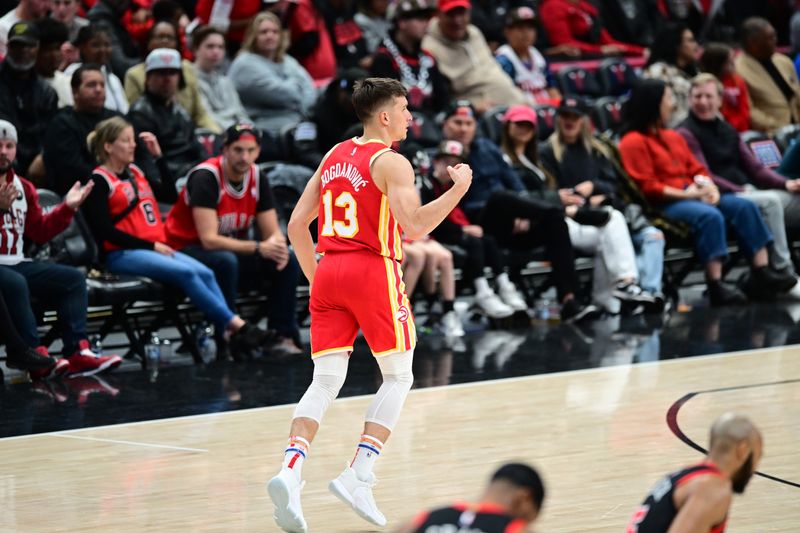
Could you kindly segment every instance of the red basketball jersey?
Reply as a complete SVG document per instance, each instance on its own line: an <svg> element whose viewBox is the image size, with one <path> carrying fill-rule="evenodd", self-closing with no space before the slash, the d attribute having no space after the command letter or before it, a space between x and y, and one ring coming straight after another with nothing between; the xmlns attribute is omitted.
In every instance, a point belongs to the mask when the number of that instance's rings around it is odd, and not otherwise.
<svg viewBox="0 0 800 533"><path fill-rule="evenodd" d="M259 186L259 170L255 163L245 175L243 187L239 192L233 189L224 178L222 165L223 157L219 156L207 160L190 170L188 179L191 180L196 170L209 170L216 179L219 190L219 195L216 209L218 217L218 231L220 235L230 236L246 230L252 226L255 220L260 193ZM188 191L188 182L186 187L182 190L177 201L169 213L166 226L169 245L178 250L200 242L194 222Z"/></svg>
<svg viewBox="0 0 800 533"><path fill-rule="evenodd" d="M318 223L318 241L317 250L321 253L366 250L402 262L402 229L390 211L388 199L374 183L370 171L371 164L377 156L391 149L378 140L359 142L355 138L336 145L327 156L321 168L321 184Z"/></svg>
<svg viewBox="0 0 800 533"><path fill-rule="evenodd" d="M166 242L165 228L162 222L156 199L149 184L142 171L137 166L130 164L129 169L133 180L121 180L113 173L100 166L94 168L94 173L105 179L109 187L108 207L112 221L128 209L132 202L136 202L138 197L138 204L121 219L114 223L116 229L150 242ZM120 247L109 242L104 242L103 246L106 251L118 250Z"/></svg>

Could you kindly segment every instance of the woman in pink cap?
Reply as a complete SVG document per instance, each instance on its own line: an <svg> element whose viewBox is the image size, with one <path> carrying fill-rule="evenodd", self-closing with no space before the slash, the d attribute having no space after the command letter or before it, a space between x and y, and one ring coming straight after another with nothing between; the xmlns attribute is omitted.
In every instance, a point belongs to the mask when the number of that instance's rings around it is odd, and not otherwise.
<svg viewBox="0 0 800 533"><path fill-rule="evenodd" d="M635 253L624 215L607 203L609 197L602 185L589 181L583 181L568 187L558 181L551 173L547 173L540 168L535 112L528 106L521 105L509 108L503 118L505 124L501 144L505 156L510 164L516 169L529 191L545 200L563 206L572 245L579 251L596 256L594 273L592 297L595 305L613 314L620 313L623 303L632 309L642 305L653 307L656 302L653 295L643 290L638 284L638 273ZM586 114L581 101L575 97L565 96L559 108L559 114L568 112Z"/></svg>

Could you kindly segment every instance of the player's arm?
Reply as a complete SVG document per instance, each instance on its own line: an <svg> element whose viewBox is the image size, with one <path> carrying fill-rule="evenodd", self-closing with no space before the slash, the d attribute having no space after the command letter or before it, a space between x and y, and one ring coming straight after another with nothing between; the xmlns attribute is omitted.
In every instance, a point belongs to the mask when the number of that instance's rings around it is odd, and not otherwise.
<svg viewBox="0 0 800 533"><path fill-rule="evenodd" d="M312 236L309 230L309 225L318 215L320 196L320 170L318 169L307 184L291 215L287 228L288 235L298 261L310 284L313 280L317 266L315 248Z"/></svg>
<svg viewBox="0 0 800 533"><path fill-rule="evenodd" d="M430 233L455 208L470 186L472 178L472 171L468 165L462 164L446 168L454 182L451 188L435 200L423 206L416 188L413 169L406 158L394 152L386 152L374 161L372 173L385 183L385 191L392 213L403 229L406 237L412 240L418 239Z"/></svg>
<svg viewBox="0 0 800 533"><path fill-rule="evenodd" d="M192 207L192 216L199 239L204 249L209 250L227 250L239 254L255 254L257 247L257 242L238 239L225 236L219 234L219 223L216 209L204 207Z"/></svg>
<svg viewBox="0 0 800 533"><path fill-rule="evenodd" d="M729 486L729 482L716 476L704 476L692 481L691 492L679 510L667 533L706 533L715 525L724 520L731 502L732 494Z"/></svg>

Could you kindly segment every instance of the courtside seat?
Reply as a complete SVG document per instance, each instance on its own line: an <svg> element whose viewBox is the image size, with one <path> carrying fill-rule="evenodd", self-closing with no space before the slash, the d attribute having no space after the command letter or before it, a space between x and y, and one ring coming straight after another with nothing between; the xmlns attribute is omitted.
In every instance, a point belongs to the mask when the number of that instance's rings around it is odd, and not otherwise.
<svg viewBox="0 0 800 533"><path fill-rule="evenodd" d="M87 284L90 309L107 308L111 313L98 313L106 315L99 332L102 338L118 327L125 333L133 353L140 357L142 366L147 365L142 343L150 333L165 325L166 320L177 328L196 360L201 360L199 354L191 341L191 335L178 312L178 306L186 297L177 290L169 289L146 277L107 274L102 272L99 263L99 252L95 241L81 213L76 213L67 229L44 245L31 247L28 252L30 256L38 260L57 262L79 268L87 272ZM160 310L146 328L138 326L138 322L129 320L129 311L139 302L156 302ZM51 191L39 189L40 204L45 211L52 209L62 202L61 196ZM45 339L51 341L54 336L54 327Z"/></svg>
<svg viewBox="0 0 800 533"><path fill-rule="evenodd" d="M481 119L481 124L484 135L498 145L500 144L503 128L502 118L509 106L502 105L498 105L487 110Z"/></svg>
<svg viewBox="0 0 800 533"><path fill-rule="evenodd" d="M610 96L621 96L627 93L638 78L633 67L624 60L617 58L610 58L602 61L597 70L596 75L600 84L603 94Z"/></svg>

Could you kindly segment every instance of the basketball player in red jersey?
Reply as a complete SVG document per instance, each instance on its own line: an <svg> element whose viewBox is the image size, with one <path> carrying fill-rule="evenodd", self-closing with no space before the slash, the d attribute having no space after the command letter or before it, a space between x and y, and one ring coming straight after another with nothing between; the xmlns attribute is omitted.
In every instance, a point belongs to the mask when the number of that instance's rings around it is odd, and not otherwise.
<svg viewBox="0 0 800 533"><path fill-rule="evenodd" d="M408 524L398 529L396 533L423 533L444 531L478 533L521 533L537 518L541 510L545 495L544 485L537 471L528 465L521 463L510 463L502 466L494 473L478 504L457 503L450 506L420 513Z"/></svg>
<svg viewBox="0 0 800 533"><path fill-rule="evenodd" d="M368 409L363 432L353 460L328 488L363 518L382 527L387 521L377 507L371 491L376 481L372 469L397 420L413 381L412 358L416 337L413 318L401 278L402 232L409 239L421 238L438 225L458 203L470 186L473 171L465 163L447 169L454 184L446 193L433 202L421 207L412 165L388 146L405 138L410 121L406 90L396 79L370 78L357 82L351 101L364 127L364 136L339 143L327 154L301 196L289 222L288 233L302 269L311 284L311 346L314 363L313 381L296 408L281 471L267 484L275 509L275 521L284 531L307 532L300 501L302 465L325 412L343 385L354 340L361 328L381 371L384 381ZM325 255L318 264L308 226L318 216L318 251Z"/></svg>
<svg viewBox="0 0 800 533"><path fill-rule="evenodd" d="M627 533L721 533L725 531L728 511L731 504L733 493L741 494L756 470L762 455L763 440L760 432L750 420L742 416L728 413L718 418L712 426L710 434L710 450L704 462L667 475L657 483L633 517L627 529Z"/></svg>

